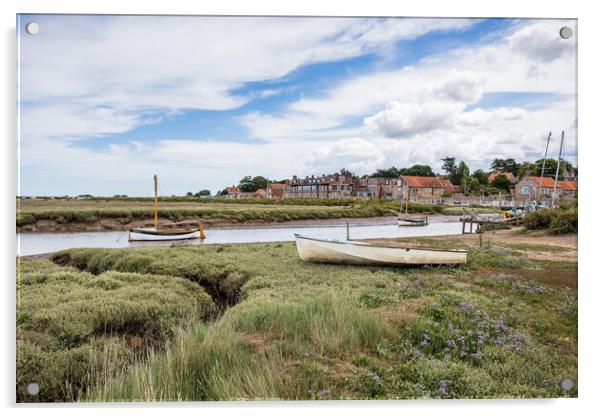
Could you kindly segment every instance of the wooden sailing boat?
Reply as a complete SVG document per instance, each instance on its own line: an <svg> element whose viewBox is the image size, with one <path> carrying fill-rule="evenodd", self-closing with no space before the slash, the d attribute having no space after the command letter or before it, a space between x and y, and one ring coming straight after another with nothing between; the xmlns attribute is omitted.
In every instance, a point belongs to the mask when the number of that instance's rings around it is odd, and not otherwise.
<svg viewBox="0 0 602 416"><path fill-rule="evenodd" d="M154 213L154 227L150 228L138 228L130 229L128 239L130 241L169 241L176 240L201 239L205 238L203 227L199 225L197 228L159 228L158 223L158 199L157 190L158 186L157 179L157 175L154 175L154 205L153 209Z"/></svg>
<svg viewBox="0 0 602 416"><path fill-rule="evenodd" d="M405 213L399 216L398 221L398 226L424 226L428 225L428 218L426 215L408 214L408 209L409 191L406 200Z"/></svg>

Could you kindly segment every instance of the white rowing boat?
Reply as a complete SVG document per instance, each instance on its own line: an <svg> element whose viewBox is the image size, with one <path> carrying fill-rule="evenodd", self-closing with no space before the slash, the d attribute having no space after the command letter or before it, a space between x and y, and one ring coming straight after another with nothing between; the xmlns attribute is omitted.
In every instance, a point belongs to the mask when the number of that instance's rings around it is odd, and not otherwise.
<svg viewBox="0 0 602 416"><path fill-rule="evenodd" d="M203 227L199 225L197 228L160 228L158 225L158 197L157 190L158 186L157 179L157 175L154 175L154 205L153 209L154 217L154 227L144 228L134 228L129 231L128 241L173 241L178 240L201 239L205 238Z"/></svg>
<svg viewBox="0 0 602 416"><path fill-rule="evenodd" d="M311 262L359 265L415 265L438 264L465 264L467 260L467 250L446 250L426 248L398 247L379 245L356 241L347 241L327 240L305 237L295 234L296 247L301 260Z"/></svg>

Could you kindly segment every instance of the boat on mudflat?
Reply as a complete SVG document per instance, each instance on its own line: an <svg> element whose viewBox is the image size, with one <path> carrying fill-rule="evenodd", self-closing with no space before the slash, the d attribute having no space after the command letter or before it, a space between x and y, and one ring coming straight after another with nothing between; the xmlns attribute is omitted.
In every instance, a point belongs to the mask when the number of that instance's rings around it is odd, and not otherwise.
<svg viewBox="0 0 602 416"><path fill-rule="evenodd" d="M422 215L417 215L408 214L398 217L398 226L424 226L429 225L428 216Z"/></svg>
<svg viewBox="0 0 602 416"><path fill-rule="evenodd" d="M305 237L295 233L296 246L299 255L302 260L310 262L357 265L388 265L392 266L417 265L465 264L467 260L467 250L447 250L427 248L401 247L390 246L356 241L349 241L327 240Z"/></svg>

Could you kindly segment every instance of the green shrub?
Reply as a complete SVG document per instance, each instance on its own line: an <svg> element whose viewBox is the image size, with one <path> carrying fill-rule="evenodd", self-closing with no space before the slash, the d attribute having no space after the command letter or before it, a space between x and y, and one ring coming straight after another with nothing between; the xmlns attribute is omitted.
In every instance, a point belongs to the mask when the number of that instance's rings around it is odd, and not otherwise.
<svg viewBox="0 0 602 416"><path fill-rule="evenodd" d="M526 228L530 230L543 229L547 229L554 218L556 214L556 211L551 209L542 209L531 212L525 216L523 220L523 224Z"/></svg>
<svg viewBox="0 0 602 416"><path fill-rule="evenodd" d="M37 219L34 214L18 212L16 215L16 225L18 226L22 226L26 225L33 224L37 221Z"/></svg>
<svg viewBox="0 0 602 416"><path fill-rule="evenodd" d="M575 233L578 231L578 217L577 210L567 210L558 213L554 219L550 222L549 229L550 233L554 234L558 234Z"/></svg>
<svg viewBox="0 0 602 416"><path fill-rule="evenodd" d="M548 229L551 234L558 234L573 233L578 231L578 214L576 209L571 209L567 206L564 207L551 209L541 209L527 214L523 220L523 224L527 230Z"/></svg>

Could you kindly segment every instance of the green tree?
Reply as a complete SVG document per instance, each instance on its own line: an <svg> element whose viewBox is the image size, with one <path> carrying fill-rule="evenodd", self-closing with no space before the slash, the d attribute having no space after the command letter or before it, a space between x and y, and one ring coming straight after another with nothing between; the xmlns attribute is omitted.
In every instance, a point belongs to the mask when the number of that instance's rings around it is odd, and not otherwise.
<svg viewBox="0 0 602 416"><path fill-rule="evenodd" d="M466 176L462 179L461 188L465 194L466 195L473 195L478 194L480 193L481 185L479 181L475 178L468 176Z"/></svg>
<svg viewBox="0 0 602 416"><path fill-rule="evenodd" d="M244 176L240 181L238 187L242 192L254 192L258 189L264 189L267 187L268 181L265 177L261 176L257 176L253 177L249 176Z"/></svg>
<svg viewBox="0 0 602 416"><path fill-rule="evenodd" d="M456 172L457 168L456 162L456 158L454 157L445 156L440 160L443 162L442 167L442 169L450 175Z"/></svg>
<svg viewBox="0 0 602 416"><path fill-rule="evenodd" d="M478 169L472 173L472 177L478 180L478 182L482 185L486 185L488 182L488 174L481 169Z"/></svg>
<svg viewBox="0 0 602 416"><path fill-rule="evenodd" d="M546 159L545 164L544 172L543 173L544 177L555 177L557 167L558 163L556 159ZM535 176L539 176L541 175L544 159L540 159L529 165L529 169L530 175ZM564 180L564 169L566 166L566 161L561 161L558 180Z"/></svg>
<svg viewBox="0 0 602 416"><path fill-rule="evenodd" d="M401 175L413 176L417 176L432 177L436 176L432 169L429 165L424 165L416 164L409 168L403 168L399 170Z"/></svg>
<svg viewBox="0 0 602 416"><path fill-rule="evenodd" d="M387 169L377 169L374 173L369 176L374 177L395 178L401 176L401 174L400 170L393 166Z"/></svg>
<svg viewBox="0 0 602 416"><path fill-rule="evenodd" d="M511 173L516 176L519 174L520 164L517 163L515 159L511 158L506 159L496 158L491 164L491 169L493 172L502 173L507 172Z"/></svg>
<svg viewBox="0 0 602 416"><path fill-rule="evenodd" d="M204 189L198 192L198 196L206 196L211 194L210 190L206 189Z"/></svg>
<svg viewBox="0 0 602 416"><path fill-rule="evenodd" d="M504 191L509 193L509 191L512 186L512 184L508 178L503 174L499 174L492 180L491 185L491 186Z"/></svg>
<svg viewBox="0 0 602 416"><path fill-rule="evenodd" d="M463 161L461 161L458 166L457 171L458 169L458 173L462 178L467 177L470 175L470 171L468 165Z"/></svg>
<svg viewBox="0 0 602 416"><path fill-rule="evenodd" d="M358 177L352 172L344 168L342 168L339 173L340 175L350 177L354 179Z"/></svg>

